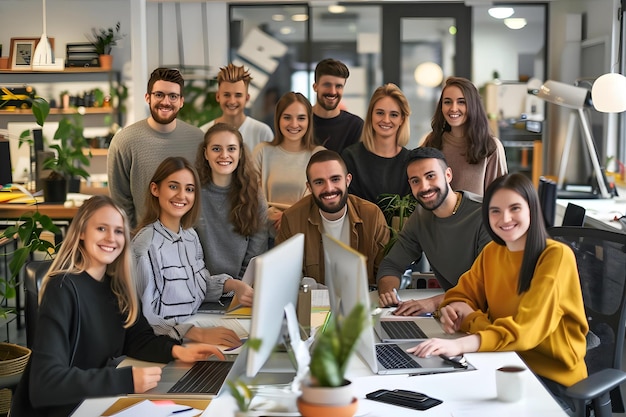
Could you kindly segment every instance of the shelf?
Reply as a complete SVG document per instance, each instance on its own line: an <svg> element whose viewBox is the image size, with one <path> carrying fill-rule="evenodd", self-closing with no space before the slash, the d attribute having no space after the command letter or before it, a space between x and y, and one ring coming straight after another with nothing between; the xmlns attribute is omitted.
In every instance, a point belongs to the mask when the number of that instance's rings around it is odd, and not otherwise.
<svg viewBox="0 0 626 417"><path fill-rule="evenodd" d="M85 107L85 114L113 114L115 110L111 107ZM32 115L31 109L15 109L13 110L0 110L0 115ZM77 108L64 109L56 108L51 108L49 115L67 115L74 114L78 113Z"/></svg>
<svg viewBox="0 0 626 417"><path fill-rule="evenodd" d="M108 148L91 148L87 149L83 149L83 152L86 156L91 152L92 157L97 156L107 156L108 154Z"/></svg>
<svg viewBox="0 0 626 417"><path fill-rule="evenodd" d="M21 74L53 74L76 73L105 73L114 72L111 70L105 70L101 68L97 67L68 67L63 70L45 71L38 71L28 70L30 71L16 70L4 69L0 70L0 73Z"/></svg>

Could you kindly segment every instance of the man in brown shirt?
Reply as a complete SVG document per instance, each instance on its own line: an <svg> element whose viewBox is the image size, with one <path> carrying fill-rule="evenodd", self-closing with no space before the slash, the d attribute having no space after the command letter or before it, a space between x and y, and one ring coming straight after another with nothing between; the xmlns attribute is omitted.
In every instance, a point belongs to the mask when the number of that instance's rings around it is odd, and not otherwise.
<svg viewBox="0 0 626 417"><path fill-rule="evenodd" d="M367 257L369 284L374 285L378 266L384 255L383 250L389 239L389 231L383 214L377 205L348 193L348 188L352 178L339 154L330 150L323 150L314 154L310 159L306 169L307 179L307 187L311 193L293 205L284 212L279 232L276 238L276 245L297 233L305 233L304 275L316 279L321 285L325 282L324 259L321 235L325 233L346 244Z"/></svg>

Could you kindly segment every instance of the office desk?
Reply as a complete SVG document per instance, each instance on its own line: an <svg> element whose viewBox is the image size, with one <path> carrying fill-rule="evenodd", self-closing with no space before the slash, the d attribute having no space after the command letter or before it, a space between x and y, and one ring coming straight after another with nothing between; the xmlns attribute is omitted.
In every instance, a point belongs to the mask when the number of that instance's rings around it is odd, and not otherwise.
<svg viewBox="0 0 626 417"><path fill-rule="evenodd" d="M66 207L62 204L48 204L44 203L35 205L31 204L6 203L4 204L0 204L0 220L14 220L19 219L24 213L32 213L39 211L40 213L48 216L54 220L71 220L76 214L78 210L78 207Z"/></svg>
<svg viewBox="0 0 626 417"><path fill-rule="evenodd" d="M526 389L525 398L516 403L503 403L496 400L495 369L505 365L526 366L515 352L498 352L496 353L478 353L466 354L467 359L478 369L473 371L411 377L404 375L383 376L373 375L368 367L357 355L353 355L346 377L352 381L360 405L355 416L381 416L393 413L394 417L414 417L417 411L364 399L366 393L382 388L393 389L400 388L418 391L443 401L441 405L419 412L419 416L443 416L466 417L480 415L481 417L500 416L514 417L521 416L563 417L567 415L533 374L529 371L525 373ZM227 391L212 401L201 417L229 417L234 415L237 408L234 400ZM72 417L90 417L99 415L116 401L115 397L86 400L76 411ZM417 299L439 294L442 290L402 290L399 295L407 299ZM371 293L372 299L377 299L377 293ZM272 415L266 412L259 415Z"/></svg>
<svg viewBox="0 0 626 417"><path fill-rule="evenodd" d="M572 200L566 199L557 199L555 224L560 226L568 203L576 204L586 209L585 226L595 228L626 233L621 223L613 220L615 216L619 217L626 214L626 199L623 197L608 199L576 199Z"/></svg>

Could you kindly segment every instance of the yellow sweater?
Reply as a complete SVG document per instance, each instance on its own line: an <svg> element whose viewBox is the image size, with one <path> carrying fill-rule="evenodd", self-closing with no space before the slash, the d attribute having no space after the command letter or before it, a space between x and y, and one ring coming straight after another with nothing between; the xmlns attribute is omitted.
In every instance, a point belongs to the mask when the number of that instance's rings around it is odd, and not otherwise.
<svg viewBox="0 0 626 417"><path fill-rule="evenodd" d="M517 291L519 272L524 251L512 252L494 242L489 243L480 254L469 271L462 275L457 285L446 293L442 306L457 301L463 301L476 310L462 321L461 331L481 335L480 351L516 351L533 371L537 374L567 386L574 384L588 375L584 359L586 348L585 336L588 330L577 268L574 254L566 245L548 239L546 248L539 258L529 290L519 295Z"/></svg>

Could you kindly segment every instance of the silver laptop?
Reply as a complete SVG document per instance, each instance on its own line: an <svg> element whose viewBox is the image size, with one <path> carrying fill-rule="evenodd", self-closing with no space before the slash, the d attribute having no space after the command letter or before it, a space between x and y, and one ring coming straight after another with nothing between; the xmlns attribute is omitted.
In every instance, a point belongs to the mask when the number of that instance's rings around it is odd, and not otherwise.
<svg viewBox="0 0 626 417"><path fill-rule="evenodd" d="M358 303L364 304L366 310L371 311L369 299L368 277L365 257L353 249L325 234L323 240L325 259L325 269L326 281L329 291L331 314L347 315ZM367 325L363 331L356 348L357 352L375 374L428 374L458 371L464 369L474 369L471 365L461 368L439 357L422 358L406 353L405 350L420 342L398 343L376 343L372 325Z"/></svg>
<svg viewBox="0 0 626 417"><path fill-rule="evenodd" d="M460 333L451 335L445 332L438 321L434 318L398 317L384 317L375 320L374 327L376 334L382 342L392 342L419 341L434 337L438 338L453 339L462 336Z"/></svg>

